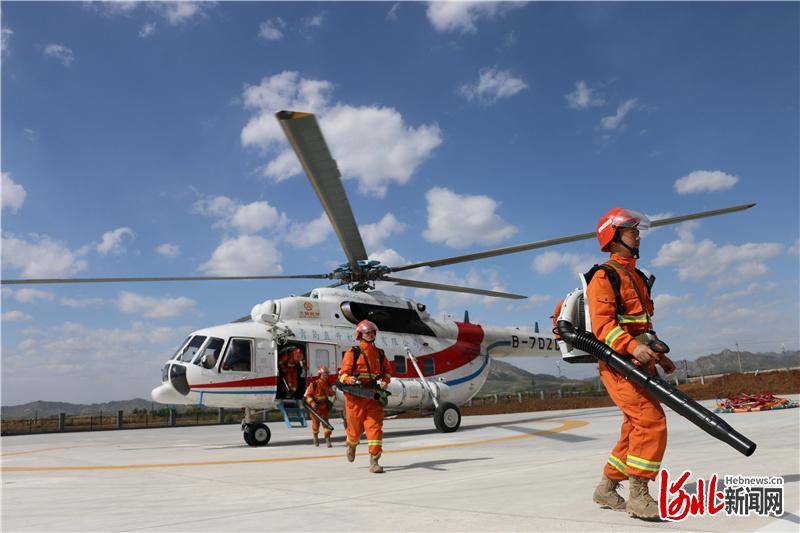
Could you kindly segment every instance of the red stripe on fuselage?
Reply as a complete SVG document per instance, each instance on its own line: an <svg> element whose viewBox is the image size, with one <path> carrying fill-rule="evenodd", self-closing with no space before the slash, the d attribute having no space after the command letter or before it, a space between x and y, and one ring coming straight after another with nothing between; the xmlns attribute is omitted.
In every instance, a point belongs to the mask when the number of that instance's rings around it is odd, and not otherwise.
<svg viewBox="0 0 800 533"><path fill-rule="evenodd" d="M272 386L277 386L277 376L266 376L268 377L263 377L248 379L233 381L191 385L191 389L222 388L245 387Z"/></svg>
<svg viewBox="0 0 800 533"><path fill-rule="evenodd" d="M455 344L440 352L416 357L424 376L427 377L434 374L424 372L424 359L434 359L434 367L436 375L452 371L469 363L480 355L480 346L485 334L479 325L455 322L458 332ZM407 373L394 372L393 377L411 378L417 377L416 371L411 363L407 361ZM387 354L393 364L393 354Z"/></svg>

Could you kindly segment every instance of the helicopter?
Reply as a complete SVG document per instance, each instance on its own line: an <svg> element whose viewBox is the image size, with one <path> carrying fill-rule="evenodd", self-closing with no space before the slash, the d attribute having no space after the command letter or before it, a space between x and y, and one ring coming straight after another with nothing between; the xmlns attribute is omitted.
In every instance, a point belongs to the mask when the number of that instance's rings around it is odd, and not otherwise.
<svg viewBox="0 0 800 533"><path fill-rule="evenodd" d="M303 354L302 369L340 368L345 351L354 344L354 327L364 319L374 322L380 331L375 344L384 350L393 370L386 407L387 416L413 410L433 417L435 428L444 433L457 431L461 423L460 407L476 395L488 378L492 357L561 356L554 334L538 332L538 327L514 328L472 324L466 312L463 321L433 318L424 303L377 290L378 281L406 287L447 291L510 299L526 299L524 295L396 277L396 273L424 267L433 268L594 238L595 231L398 266L384 265L368 256L337 167L314 114L282 110L275 115L327 214L348 262L329 273L296 275L37 279L2 280L2 284L87 283L205 280L320 279L334 282L299 296L268 299L253 306L250 314L229 323L200 329L189 334L162 368L161 383L151 391L151 398L160 403L243 409L242 431L245 442L251 446L266 446L272 437L269 427L258 419L258 414L278 408L288 426L305 425L301 395L313 377L305 370L297 393L292 396L278 368L281 353L299 347ZM655 220L650 225L654 227L746 210L755 204L748 204ZM333 408L344 409L344 394L336 388Z"/></svg>

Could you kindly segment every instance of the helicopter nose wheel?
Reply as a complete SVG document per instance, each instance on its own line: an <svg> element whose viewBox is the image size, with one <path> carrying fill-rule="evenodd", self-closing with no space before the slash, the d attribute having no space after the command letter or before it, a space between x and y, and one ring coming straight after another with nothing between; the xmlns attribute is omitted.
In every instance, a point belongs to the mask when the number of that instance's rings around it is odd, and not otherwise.
<svg viewBox="0 0 800 533"><path fill-rule="evenodd" d="M266 446L271 438L271 430L264 424L259 423L257 424L252 423L244 425L243 430L243 436L246 443L250 446Z"/></svg>
<svg viewBox="0 0 800 533"><path fill-rule="evenodd" d="M434 422L436 427L440 432L447 433L454 432L459 429L461 421L461 414L457 406L450 402L441 402L434 412Z"/></svg>

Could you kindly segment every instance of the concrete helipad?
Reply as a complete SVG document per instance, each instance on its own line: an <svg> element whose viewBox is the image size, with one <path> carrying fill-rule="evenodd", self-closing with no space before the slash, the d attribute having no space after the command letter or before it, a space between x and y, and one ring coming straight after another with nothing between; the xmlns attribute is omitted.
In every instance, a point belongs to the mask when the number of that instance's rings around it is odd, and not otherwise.
<svg viewBox="0 0 800 533"><path fill-rule="evenodd" d="M3 437L2 444L2 531L364 531L435 530L460 531L610 531L676 530L687 531L800 531L800 413L798 409L724 416L725 420L760 445L752 457L746 458L669 411L669 444L663 466L675 473L692 470L692 481L713 475L784 476L784 515L780 517L697 516L681 522L646 523L592 504L591 494L619 430L621 415L613 408L465 417L460 432L444 435L435 431L431 419L387 420L383 476L368 473L368 458L361 454L353 465L345 462L341 420L335 420L335 446L331 449L309 446L309 429L291 429L272 423L272 442L265 448L247 448L236 425Z"/></svg>

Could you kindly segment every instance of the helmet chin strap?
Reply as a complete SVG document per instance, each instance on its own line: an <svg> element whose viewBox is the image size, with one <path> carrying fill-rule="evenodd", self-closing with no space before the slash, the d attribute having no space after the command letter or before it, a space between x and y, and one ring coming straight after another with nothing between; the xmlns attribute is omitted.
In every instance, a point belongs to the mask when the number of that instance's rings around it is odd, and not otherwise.
<svg viewBox="0 0 800 533"><path fill-rule="evenodd" d="M640 259L639 252L639 248L635 247L631 247L624 243L617 232L612 240L620 244L625 248L632 254L635 259Z"/></svg>

